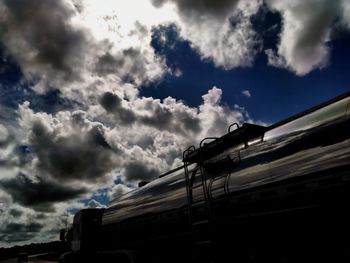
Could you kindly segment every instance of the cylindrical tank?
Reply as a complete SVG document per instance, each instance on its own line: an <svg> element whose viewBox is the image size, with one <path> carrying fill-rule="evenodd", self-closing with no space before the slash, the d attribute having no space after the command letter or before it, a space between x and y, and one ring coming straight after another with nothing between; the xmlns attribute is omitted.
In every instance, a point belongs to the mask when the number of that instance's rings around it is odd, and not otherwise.
<svg viewBox="0 0 350 263"><path fill-rule="evenodd" d="M200 164L194 163L189 166L189 174L193 174L192 202L202 202L202 207L195 212L207 214L209 209L212 217L216 224L216 233L234 231L238 234L243 228L237 223L241 218L245 218L242 225L249 226L251 218L259 214L277 214L283 211L294 211L331 202L333 194L338 197L337 201L343 198L347 190L340 185L348 183L350 166L350 93L266 128L266 131L249 140L236 143L204 162L205 178L208 189L208 200L204 196L201 177L198 168ZM179 169L128 193L112 201L103 214L102 223L103 235L105 240L104 249L111 249L149 243L153 240L172 240L171 244L177 246L180 242L190 246L190 240L177 237L191 233L191 212L189 208L184 169ZM219 169L215 168L217 164L221 165L223 160L231 160L232 164ZM266 221L260 220L261 225L270 223L270 218Z"/></svg>
<svg viewBox="0 0 350 263"><path fill-rule="evenodd" d="M246 147L243 142L229 149L222 154L213 158L219 160L229 155L236 155L239 151L241 159L239 166L230 171L225 171L224 175L218 175L212 174L213 181L209 190L212 198L219 198L226 194L225 187L230 193L263 185L293 177L305 176L325 170L350 164L350 149L349 144L350 132L349 127L350 111L349 106L350 100L349 96L285 123L270 128L261 136L251 139ZM187 199L184 170L179 169L164 177L158 179L140 188L134 190L112 201L103 215L103 225L115 224L131 218L139 217L146 214L156 214L186 207ZM193 191L193 199L203 199L203 192L199 185ZM200 178L196 177L194 185L199 184ZM189 170L194 169L197 164L193 164Z"/></svg>

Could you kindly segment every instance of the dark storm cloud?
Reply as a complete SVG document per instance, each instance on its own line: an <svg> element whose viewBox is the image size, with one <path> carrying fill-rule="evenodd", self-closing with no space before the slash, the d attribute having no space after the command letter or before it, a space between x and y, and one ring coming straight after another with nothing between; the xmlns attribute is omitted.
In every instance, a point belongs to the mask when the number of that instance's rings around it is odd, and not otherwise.
<svg viewBox="0 0 350 263"><path fill-rule="evenodd" d="M10 243L30 240L32 238L42 230L43 226L43 225L34 222L26 224L24 224L12 222L13 223L6 224L4 227L0 228L1 232L0 237L0 241L5 241Z"/></svg>
<svg viewBox="0 0 350 263"><path fill-rule="evenodd" d="M197 133L201 130L200 125L200 120L194 116L189 115L187 112L177 111L176 110L172 111L168 108L164 107L160 104L156 104L151 106L149 110L151 114L148 116L144 116L140 117L140 122L145 125L153 127L159 130L165 130L173 132L178 132L183 134L187 134L188 132L192 132Z"/></svg>
<svg viewBox="0 0 350 263"><path fill-rule="evenodd" d="M0 20L2 32L0 39L15 57L18 61L20 65L25 67L30 72L37 67L43 70L53 78L57 75L61 75L64 80L74 80L79 78L78 66L84 58L84 51L87 49L88 39L86 32L80 29L73 27L70 23L70 19L74 14L74 9L61 0L33 0L29 1L17 0L3 0L3 4L6 8L7 14ZM28 50L19 50L24 47Z"/></svg>
<svg viewBox="0 0 350 263"><path fill-rule="evenodd" d="M123 58L117 58L113 56L110 52L106 52L105 54L98 58L98 61L96 65L96 71L100 76L104 76L108 74L112 74L116 72L118 69L124 65L125 61Z"/></svg>
<svg viewBox="0 0 350 263"><path fill-rule="evenodd" d="M163 6L162 5L167 2L172 2L176 4L181 14L189 16L196 15L209 15L213 17L220 18L218 19L225 17L232 12L232 10L237 4L240 0L215 0L217 1L209 0L195 0L191 1L185 0L152 0L153 5L157 7Z"/></svg>
<svg viewBox="0 0 350 263"><path fill-rule="evenodd" d="M118 122L123 125L129 125L133 124L136 120L136 116L132 110L126 109L122 106L122 99L120 98L116 95L112 93L108 92L107 92L101 97L100 102L101 106L109 113L113 114L113 115Z"/></svg>
<svg viewBox="0 0 350 263"><path fill-rule="evenodd" d="M138 48L131 47L121 51L121 52L117 54L112 54L109 50L104 54L98 58L95 69L98 75L105 76L110 74L114 74L119 76L124 83L134 83L140 80L147 80L147 78L149 67L149 62L146 57L150 56Z"/></svg>
<svg viewBox="0 0 350 263"><path fill-rule="evenodd" d="M139 162L134 162L125 166L125 171L124 175L126 180L131 182L140 181L151 181L155 179L160 175L159 171L153 168L149 167L150 166Z"/></svg>
<svg viewBox="0 0 350 263"><path fill-rule="evenodd" d="M15 178L7 179L0 181L0 187L9 194L10 194L14 202L16 202L24 206L32 208L39 211L53 211L53 203L58 202L66 201L71 199L76 198L86 192L86 189L82 188L74 188L63 184L59 182L45 180L45 179L38 177L31 178L24 174L18 174Z"/></svg>
<svg viewBox="0 0 350 263"><path fill-rule="evenodd" d="M14 208L12 209L10 209L9 212L10 215L16 218L20 217L23 213L22 211Z"/></svg>
<svg viewBox="0 0 350 263"><path fill-rule="evenodd" d="M141 122L146 125L154 127L160 130L164 130L168 129L168 128L171 123L173 116L169 109L165 108L162 108L162 107L158 105L151 110L152 115L150 116L145 116L140 118Z"/></svg>
<svg viewBox="0 0 350 263"><path fill-rule="evenodd" d="M112 150L111 146L110 146L106 140L102 131L99 127L95 127L91 129L89 133L89 137L91 137L91 143L99 147L103 147L101 148Z"/></svg>
<svg viewBox="0 0 350 263"><path fill-rule="evenodd" d="M152 136L148 135L145 135L143 136L137 140L136 141L136 145L137 145L143 149L152 148L154 148L155 140L156 139Z"/></svg>
<svg viewBox="0 0 350 263"><path fill-rule="evenodd" d="M123 50L122 55L124 59L124 64L127 65L128 72L121 72L118 74L122 73L121 76L124 82L129 83L133 83L138 79L144 79L147 75L147 71L148 69L145 60L141 57L146 55L142 53L140 49L133 48L129 48L125 50Z"/></svg>
<svg viewBox="0 0 350 263"><path fill-rule="evenodd" d="M6 225L6 227L3 231L3 233L10 234L8 233L20 232L24 232L22 231L29 232L39 232L42 228L43 227L41 224L37 223L31 223L27 225L23 224L15 223L10 223Z"/></svg>
<svg viewBox="0 0 350 263"><path fill-rule="evenodd" d="M136 111L123 107L121 98L114 94L107 91L101 98L100 101L101 106L109 113L113 115L118 123L124 125L130 125L137 123L156 128L156 130L178 132L184 134L190 132L197 133L201 131L200 120L195 116L190 115L188 112L177 109L172 109L159 103L156 103L152 100L145 100L143 104L144 108L150 114L146 115L142 115Z"/></svg>
<svg viewBox="0 0 350 263"><path fill-rule="evenodd" d="M103 180L103 176L113 167L112 156L114 153L105 139L103 129L98 126L93 127L87 132L77 132L72 134L68 134L64 136L55 136L55 133L48 130L43 123L38 121L33 123L32 128L32 132L30 140L31 145L38 158L38 165L39 169L46 171L58 180L84 180L92 182Z"/></svg>

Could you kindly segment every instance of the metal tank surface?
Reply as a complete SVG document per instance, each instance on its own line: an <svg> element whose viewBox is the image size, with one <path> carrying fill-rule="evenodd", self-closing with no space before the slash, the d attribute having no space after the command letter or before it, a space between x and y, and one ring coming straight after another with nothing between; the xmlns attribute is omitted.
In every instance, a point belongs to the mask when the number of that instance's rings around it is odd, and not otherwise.
<svg viewBox="0 0 350 263"><path fill-rule="evenodd" d="M350 149L349 145L350 131L350 100L349 95L342 99L285 123L274 125L267 128L265 133L249 140L246 145L242 142L226 150L222 153L206 161L215 163L229 156L233 159L240 155L239 166L233 165L233 170L228 169L218 174L207 172L210 197L211 199L220 198L248 189L292 178L304 176L338 167L350 165ZM155 214L171 210L184 208L188 205L184 170L180 169L112 201L106 210L103 217L103 225L113 224L146 214ZM193 194L193 200L204 200L202 187L195 187ZM190 168L192 172L198 164L192 164ZM197 175L194 181L200 181Z"/></svg>
<svg viewBox="0 0 350 263"><path fill-rule="evenodd" d="M179 169L179 170L167 176L160 178L126 194L112 201L105 212L103 218L103 225L113 224L132 218L144 215L145 214L155 214L170 210L179 209L187 206L187 196L186 191L185 178L183 169Z"/></svg>
<svg viewBox="0 0 350 263"><path fill-rule="evenodd" d="M349 217L350 183L350 92L330 101L268 127L250 124L244 124L240 127L236 124L230 126L227 134L219 138L207 138L202 141L199 148L189 147L183 154L184 165L163 175L159 178L112 201L102 214L101 239L96 248L99 253L111 255L117 251L127 251L132 254L142 255L140 262L251 262L311 262L327 260L331 262L350 260L349 243L341 241L350 235Z"/></svg>

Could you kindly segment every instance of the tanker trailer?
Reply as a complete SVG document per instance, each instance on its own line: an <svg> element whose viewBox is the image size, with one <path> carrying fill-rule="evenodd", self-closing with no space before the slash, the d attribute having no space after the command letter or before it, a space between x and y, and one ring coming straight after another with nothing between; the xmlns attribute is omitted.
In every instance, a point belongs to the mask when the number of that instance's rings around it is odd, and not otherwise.
<svg viewBox="0 0 350 263"><path fill-rule="evenodd" d="M240 127L235 123L228 128L228 133L219 138L204 138L197 149L193 145L183 152L184 165L161 176L157 179L112 201L103 212L101 220L100 233L93 252L102 260L111 261L117 259L129 262L221 262L261 262L267 260L271 262L330 261L334 262L349 259L350 252L348 239L350 232L348 209L350 196L350 92L268 127L245 123Z"/></svg>

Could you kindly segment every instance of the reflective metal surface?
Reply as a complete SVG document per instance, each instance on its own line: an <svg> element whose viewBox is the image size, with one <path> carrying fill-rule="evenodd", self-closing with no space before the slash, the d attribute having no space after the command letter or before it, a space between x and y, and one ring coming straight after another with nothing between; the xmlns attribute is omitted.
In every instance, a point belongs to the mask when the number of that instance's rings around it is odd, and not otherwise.
<svg viewBox="0 0 350 263"><path fill-rule="evenodd" d="M103 225L119 222L129 218L136 217L145 214L150 214L159 213L163 211L176 209L187 205L187 196L185 184L185 178L183 174L183 170L180 170L168 176L156 180L140 188L126 194L112 202L107 209L103 218Z"/></svg>
<svg viewBox="0 0 350 263"><path fill-rule="evenodd" d="M244 144L236 146L213 158L208 162L214 162L225 158L229 155L240 157L240 164L216 174L211 170L207 180L209 186L210 198L214 200L228 197L236 192L276 182L295 177L303 178L312 174L338 167L344 167L350 164L350 98L348 97L311 113L268 130L262 138L255 138L248 142L248 148ZM187 206L187 200L184 171L180 170L156 180L113 201L106 210L103 217L103 225L113 224L144 215L155 214L167 211L173 211ZM193 197L194 201L203 200L203 191L200 186L200 180L197 176L194 183ZM196 165L191 165L190 170L194 169Z"/></svg>
<svg viewBox="0 0 350 263"><path fill-rule="evenodd" d="M350 136L349 117L346 112L349 99L345 99L281 126L266 132L262 142L248 148L248 153L237 170L230 174L230 178L228 182L230 191L235 191L281 180L291 177L302 176L332 168L333 167L344 166L350 163L350 149L348 140Z"/></svg>

